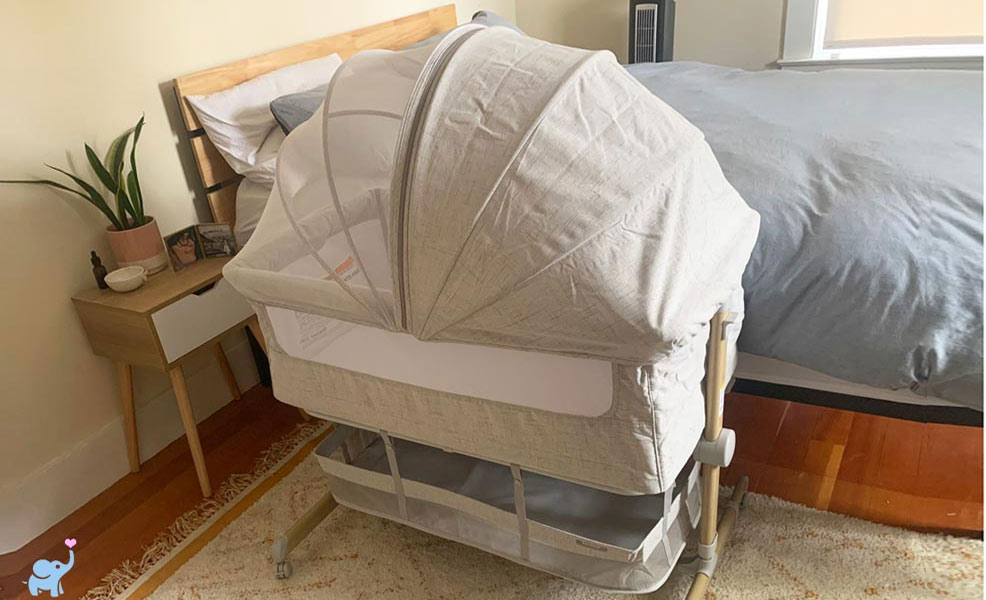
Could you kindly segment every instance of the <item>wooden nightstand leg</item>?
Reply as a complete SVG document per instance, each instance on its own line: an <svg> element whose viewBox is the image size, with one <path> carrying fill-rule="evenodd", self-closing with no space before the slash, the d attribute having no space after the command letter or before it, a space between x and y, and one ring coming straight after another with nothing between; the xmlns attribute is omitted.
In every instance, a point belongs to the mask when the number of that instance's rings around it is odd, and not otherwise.
<svg viewBox="0 0 986 600"><path fill-rule="evenodd" d="M258 318L255 316L246 324L263 350L265 354L269 354L267 351L267 346L259 324ZM298 410L304 421L309 421L311 418L304 409L299 407Z"/></svg>
<svg viewBox="0 0 986 600"><path fill-rule="evenodd" d="M226 356L220 343L216 343L214 347L214 353L227 384L227 386L234 400L239 400L241 397L241 393L232 370Z"/></svg>
<svg viewBox="0 0 986 600"><path fill-rule="evenodd" d="M175 395L200 485L203 495L207 497L212 493L205 460L198 434L197 427L187 390L183 371L180 365L176 365L169 370L169 375Z"/></svg>
<svg viewBox="0 0 986 600"><path fill-rule="evenodd" d="M132 368L129 364L122 362L117 362L120 393L123 410L125 434L126 435L129 463L131 472L138 472L140 468L139 447L137 435Z"/></svg>

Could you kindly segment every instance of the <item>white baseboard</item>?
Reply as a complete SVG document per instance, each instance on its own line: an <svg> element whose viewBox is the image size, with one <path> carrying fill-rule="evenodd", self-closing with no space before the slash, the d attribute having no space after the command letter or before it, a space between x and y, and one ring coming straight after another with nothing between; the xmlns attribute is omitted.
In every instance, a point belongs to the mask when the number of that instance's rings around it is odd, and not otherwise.
<svg viewBox="0 0 986 600"><path fill-rule="evenodd" d="M124 430L121 415L69 450L21 479L4 485L0 491L0 554L16 551L129 473ZM138 368L136 391L138 396L137 419L141 461L146 460L184 434L176 403L165 375L147 373ZM201 421L229 402L231 398L219 369L209 353L184 364L187 385L197 421ZM240 388L244 390L254 386L259 380L246 335L238 334L230 336L223 345ZM144 403L148 391L151 397Z"/></svg>

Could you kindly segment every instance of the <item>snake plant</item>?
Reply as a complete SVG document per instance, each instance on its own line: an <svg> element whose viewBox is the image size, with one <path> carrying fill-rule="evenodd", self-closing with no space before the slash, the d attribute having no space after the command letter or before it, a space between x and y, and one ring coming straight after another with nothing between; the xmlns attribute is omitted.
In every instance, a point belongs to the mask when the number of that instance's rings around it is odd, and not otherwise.
<svg viewBox="0 0 986 600"><path fill-rule="evenodd" d="M102 162L89 144L85 144L85 154L90 165L100 183L109 193L115 207L111 207L104 196L96 187L85 180L60 168L47 164L45 166L68 177L77 185L78 189L50 179L25 180L0 180L3 183L43 185L70 192L81 197L101 211L109 221L113 228L119 231L139 227L147 223L149 219L144 212L144 205L136 165L135 152L144 122L143 115L134 128L126 131L113 141ZM132 134L133 138L129 158L129 173L125 162L126 148Z"/></svg>

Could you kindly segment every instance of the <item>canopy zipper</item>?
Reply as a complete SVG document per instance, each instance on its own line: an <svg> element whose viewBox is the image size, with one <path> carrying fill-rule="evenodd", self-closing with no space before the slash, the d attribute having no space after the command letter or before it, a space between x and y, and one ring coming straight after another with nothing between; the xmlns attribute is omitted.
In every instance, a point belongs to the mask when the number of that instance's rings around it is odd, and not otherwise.
<svg viewBox="0 0 986 600"><path fill-rule="evenodd" d="M419 94L412 95L411 103L417 95L420 99L415 105L413 115L409 122L406 118L403 124L408 125L407 136L403 130L397 139L407 142L405 147L398 146L398 151L403 150L404 155L397 201L397 224L396 255L399 317L400 326L403 331L408 331L407 298L408 294L406 273L407 237L406 231L407 197L410 185L410 175L417 149L421 123L427 111L437 83L455 52L468 39L484 27L475 27L449 42L447 38L441 42L435 52L438 56L436 60L429 59L428 63L433 65L429 71L427 64L423 72L423 84L419 89L424 90Z"/></svg>

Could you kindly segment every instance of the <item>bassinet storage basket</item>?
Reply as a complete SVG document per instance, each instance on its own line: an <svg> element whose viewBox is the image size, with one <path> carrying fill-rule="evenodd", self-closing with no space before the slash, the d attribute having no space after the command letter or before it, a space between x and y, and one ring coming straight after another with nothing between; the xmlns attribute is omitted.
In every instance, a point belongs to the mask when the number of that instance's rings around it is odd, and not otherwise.
<svg viewBox="0 0 986 600"><path fill-rule="evenodd" d="M350 58L335 73L320 111L290 134L280 148L275 189L251 241L224 270L225 277L254 304L266 340L277 398L341 424L318 453L339 502L476 546L554 573L617 591L645 592L658 587L679 557L700 505L693 451L705 446L702 463L726 461L731 437L719 435L720 395L733 366L726 349L734 346L742 315L741 277L756 238L758 218L727 183L701 133L626 74L609 53L566 48L519 35L507 29L463 26L435 44L399 51L365 51ZM283 574L287 552L332 504L327 498L276 547ZM347 448L341 462L330 456Z"/></svg>
<svg viewBox="0 0 986 600"><path fill-rule="evenodd" d="M521 563L608 590L646 592L662 585L684 549L686 537L699 519L698 463L689 460L672 487L660 494L629 496L608 492L411 442L383 437L372 437L368 431L340 425L315 452L328 475L334 497L340 504L390 519L509 558ZM391 459L398 465L400 483L395 485ZM348 440L351 459L347 462L341 446Z"/></svg>

